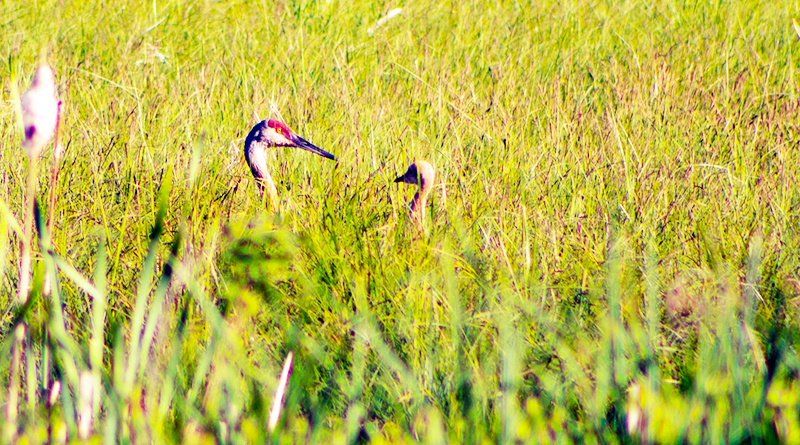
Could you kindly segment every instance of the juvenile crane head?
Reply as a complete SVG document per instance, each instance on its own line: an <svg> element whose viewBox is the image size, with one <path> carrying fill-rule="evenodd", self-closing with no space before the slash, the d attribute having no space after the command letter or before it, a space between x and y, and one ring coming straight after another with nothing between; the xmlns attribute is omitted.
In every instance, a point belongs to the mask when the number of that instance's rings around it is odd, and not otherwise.
<svg viewBox="0 0 800 445"><path fill-rule="evenodd" d="M260 121L250 131L245 141L244 150L245 159L257 181L265 180L268 175L266 150L271 147L295 147L303 149L335 161L335 156L297 135L283 123L274 119ZM259 182L259 187L263 186Z"/></svg>
<svg viewBox="0 0 800 445"><path fill-rule="evenodd" d="M424 219L424 210L427 198L433 186L435 177L434 168L426 161L422 160L418 160L410 165L405 173L397 177L394 181L396 183L403 183L419 185L419 189L410 203L410 208L412 216L420 224Z"/></svg>
<svg viewBox="0 0 800 445"><path fill-rule="evenodd" d="M416 185L420 185L420 189L427 192L433 185L435 174L433 167L427 161L419 160L410 165L405 173L394 180L395 183L404 183Z"/></svg>

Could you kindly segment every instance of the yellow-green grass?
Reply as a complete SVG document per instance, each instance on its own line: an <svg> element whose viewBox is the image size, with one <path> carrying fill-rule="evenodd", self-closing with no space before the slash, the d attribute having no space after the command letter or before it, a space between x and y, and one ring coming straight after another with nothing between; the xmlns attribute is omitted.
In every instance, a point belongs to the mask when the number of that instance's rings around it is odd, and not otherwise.
<svg viewBox="0 0 800 445"><path fill-rule="evenodd" d="M329 2L7 2L0 6L2 105L0 116L0 198L9 210L0 219L0 333L0 406L18 384L21 399L15 427L4 422L2 439L78 438L82 373L99 380L91 434L109 442L423 442L750 442L800 441L798 344L800 307L798 68L798 2L682 2L662 1L369 3ZM54 226L35 243L33 294L29 306L17 307L19 235L28 162L20 147L15 98L28 84L42 50L56 71L63 111L61 142L65 146L53 209L49 209L51 148L39 164L39 202L43 214L54 211ZM243 139L255 121L277 115L300 135L337 156L337 164L300 150L277 149L271 170L281 196L279 213L267 212L243 160ZM430 161L438 172L424 232L417 231L404 206L414 191L391 182L417 157ZM290 350L296 357L277 432L269 433L266 419L283 361ZM12 366L18 325L26 326L21 371ZM55 379L65 387L52 409L45 402ZM50 296L40 294L47 274L59 284ZM378 21L397 6L403 12L377 26ZM642 422L627 426L639 408Z"/></svg>

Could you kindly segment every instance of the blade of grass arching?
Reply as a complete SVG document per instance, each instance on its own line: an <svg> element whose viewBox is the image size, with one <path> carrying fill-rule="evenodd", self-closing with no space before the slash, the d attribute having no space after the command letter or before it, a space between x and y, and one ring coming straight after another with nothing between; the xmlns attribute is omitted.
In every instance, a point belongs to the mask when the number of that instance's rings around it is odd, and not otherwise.
<svg viewBox="0 0 800 445"><path fill-rule="evenodd" d="M201 184L196 182L198 172L200 171L200 165L205 144L205 132L203 132L198 140L193 144L192 155L188 171L188 176L186 188L189 192L189 198L185 201L182 213L182 218L181 227L187 235L188 240L192 238L191 231L192 225L187 223L186 218L191 218L191 221L195 221L202 216L199 214L204 211L204 204L201 202L203 189Z"/></svg>
<svg viewBox="0 0 800 445"><path fill-rule="evenodd" d="M531 246L528 224L528 214L527 207L523 205L521 214L522 224L523 247L524 263L524 277L526 284L528 281L532 267Z"/></svg>
<svg viewBox="0 0 800 445"><path fill-rule="evenodd" d="M742 371L738 375L739 379L735 382L737 393L734 401L739 401L739 413L744 415L748 407L748 395L752 382L757 379L766 382L764 378L767 374L765 355L759 338L755 330L755 319L760 297L758 290L763 253L763 238L757 234L750 242L746 267L745 285L742 290L743 296L743 316L740 326L738 360ZM751 421L760 417L761 412L755 412L753 416L747 419ZM749 365L746 357L750 356L755 368Z"/></svg>
<svg viewBox="0 0 800 445"><path fill-rule="evenodd" d="M792 25L793 29L799 40L800 40L800 26L794 18L792 18Z"/></svg>
<svg viewBox="0 0 800 445"><path fill-rule="evenodd" d="M37 186L37 180L36 171L38 163L38 156L31 156L29 160L27 185L25 195L25 210L23 222L22 242L20 258L18 289L18 302L23 305L29 296L30 288L33 236L33 221L36 203L35 194Z"/></svg>
<svg viewBox="0 0 800 445"><path fill-rule="evenodd" d="M89 356L93 379L99 390L101 381L103 364L103 350L105 339L106 299L106 280L107 260L106 243L104 238L98 239L94 276L94 280L99 296L92 299L92 332L90 340L90 347ZM101 402L101 397L97 393L93 399L93 421L97 420Z"/></svg>
<svg viewBox="0 0 800 445"><path fill-rule="evenodd" d="M410 395L411 399L415 404L419 404L422 400L422 392L419 383L415 378L413 374L400 359L383 340L368 309L359 309L356 317L362 320L354 329L357 335L360 335L376 354L384 367L397 376L399 385L402 389L400 397L404 397L406 392Z"/></svg>
<svg viewBox="0 0 800 445"><path fill-rule="evenodd" d="M161 316L161 309L163 308L164 298L167 294L172 274L176 261L176 256L180 248L181 240L180 230L178 231L170 249L169 259L165 263L154 292L153 295L153 300L150 304L150 310L147 316L147 320L142 337L142 349L140 350L139 365L139 379L143 376L146 368L147 356L150 352L150 346L153 342L156 330L156 324Z"/></svg>
<svg viewBox="0 0 800 445"><path fill-rule="evenodd" d="M125 208L122 215L131 215L131 209L135 202L134 196L136 193L137 187L130 185L128 188L128 192L125 198ZM123 249L126 243L118 241L116 251L112 251L111 264L119 264ZM123 234L130 230L128 223L129 218L121 218L119 230L119 234ZM109 280L111 288L113 289L115 285L117 276L117 270L121 268L112 268L109 275Z"/></svg>
<svg viewBox="0 0 800 445"><path fill-rule="evenodd" d="M158 418L163 420L166 416L173 399L175 380L181 360L186 323L188 318L189 306L190 301L188 298L181 312L175 334L173 336L171 344L173 350L162 384L158 409Z"/></svg>
<svg viewBox="0 0 800 445"><path fill-rule="evenodd" d="M16 329L18 325L23 324L28 315L38 303L37 299L33 299L33 301L29 302L22 306L15 307L13 315L7 327L7 331L0 333L0 337L5 341L11 341L12 336L10 334Z"/></svg>
<svg viewBox="0 0 800 445"><path fill-rule="evenodd" d="M60 312L60 305L58 310L51 309L49 328L51 335L50 348L52 352L53 367L57 368L55 374L61 376L63 389L61 393L62 397L62 405L66 413L65 418L70 432L76 431L74 399L69 395L78 394L79 386L80 363L77 361L82 355L71 339L63 330L63 326L59 326L56 317L51 314L54 312ZM52 282L51 293L56 295L59 291L56 282Z"/></svg>
<svg viewBox="0 0 800 445"><path fill-rule="evenodd" d="M596 405L592 403L591 397L592 397L595 384L581 364L576 353L570 345L566 343L563 339L559 338L555 343L554 348L560 362L560 367L564 376L567 381L571 382L571 388L569 388L569 392L573 393L580 403L585 407L586 415L591 420L596 418L601 414L596 411ZM609 372L602 368L598 368L594 371L595 375L599 372Z"/></svg>
<svg viewBox="0 0 800 445"><path fill-rule="evenodd" d="M129 349L128 360L123 386L123 390L126 394L132 389L134 380L139 364L142 333L147 303L147 298L150 293L151 285L155 271L154 271L160 238L164 230L164 220L170 192L172 187L172 168L170 164L166 169L159 194L157 215L151 232L148 253L145 259L139 281L137 285L137 294L130 328L131 338L131 345Z"/></svg>
<svg viewBox="0 0 800 445"><path fill-rule="evenodd" d="M43 334L40 340L40 345L42 353L41 366L40 365L41 376L40 374L41 384L39 390L42 394L46 394L50 388L51 364L51 360L50 335L47 329L43 329Z"/></svg>
<svg viewBox="0 0 800 445"><path fill-rule="evenodd" d="M213 334L206 347L205 351L198 362L192 382L192 386L187 393L186 398L187 407L194 407L198 395L209 368L216 348L219 341L219 337Z"/></svg>
<svg viewBox="0 0 800 445"><path fill-rule="evenodd" d="M66 378L66 386L72 389L62 391L62 405L67 413L65 417L71 436L77 430L74 401L70 394L79 394L79 377L81 370L85 368L80 358L82 354L67 332L64 320L60 290L60 283L57 271L57 257L52 251L49 234L39 210L38 203L34 203L35 222L39 235L39 241L46 272L49 276L50 282L50 305L48 329L51 335L54 364L59 367ZM76 272L81 282L85 283L87 288L80 288L88 293L96 289L92 286Z"/></svg>
<svg viewBox="0 0 800 445"><path fill-rule="evenodd" d="M12 381L17 378L17 373L14 364L18 359L16 355L18 351L22 351L22 346L27 353L25 354L26 378L27 393L26 396L28 404L29 415L35 414L36 406L36 392L38 384L38 378L36 374L36 355L33 350L33 345L32 336L26 325L25 321L33 307L38 304L38 298L29 298L25 305L17 309L9 331L14 333L14 335L5 337L12 340L12 363L9 369L12 382L9 382L9 393L15 390L15 383L20 383ZM24 343L19 343L17 336L22 334ZM9 395L9 401L17 396ZM9 409L12 403L8 402Z"/></svg>
<svg viewBox="0 0 800 445"><path fill-rule="evenodd" d="M117 399L113 408L119 417L124 417L124 407L122 409L123 401L118 399L122 397L127 397L127 393L122 394L124 389L125 367L126 358L125 351L125 337L123 329L120 322L115 320L115 324L109 327L114 331L112 356L113 382L112 388L114 397Z"/></svg>
<svg viewBox="0 0 800 445"><path fill-rule="evenodd" d="M444 279L445 291L448 297L451 313L450 318L451 340L456 353L456 378L455 382L456 388L456 398L462 419L469 419L474 405L473 400L473 379L464 350L465 326L464 311L458 286L458 276L455 269L454 255L450 253L450 246L446 244L442 249L442 253L439 256L442 275ZM472 429L467 429L468 438L474 438Z"/></svg>
<svg viewBox="0 0 800 445"><path fill-rule="evenodd" d="M0 200L0 213L3 216L0 220L0 276L4 275L6 264L6 258L8 247L8 230L9 226L19 237L21 234L21 229L13 215L8 208L4 201ZM35 413L35 390L36 386L35 381L35 359L30 347L31 342L28 341L27 365L28 405L31 413ZM10 419L11 412L9 410L16 409L11 405L15 403L12 399L16 398L18 382L12 380L9 384L9 395L7 412L8 428L15 427L16 422L11 422ZM30 308L31 299L23 306L21 314L23 318ZM10 368L13 377L19 373L15 370L15 362L13 359ZM18 350L21 344L17 344L12 354L15 358ZM2 434L5 440L10 438L5 431L0 430L0 434Z"/></svg>
<svg viewBox="0 0 800 445"><path fill-rule="evenodd" d="M189 168L188 173L188 185L189 190L193 190L199 167L200 163L204 149L204 144L205 134L203 133L198 141L194 144L194 148L192 151L192 157Z"/></svg>
<svg viewBox="0 0 800 445"><path fill-rule="evenodd" d="M351 405L358 402L361 399L365 385L365 374L367 362L367 352L368 346L363 337L356 335L353 340L352 347L353 366L344 384L340 383L341 387L345 389L348 401ZM360 274L355 277L355 284L354 301L357 310L363 307L368 307L368 303L366 299L365 282L365 277ZM353 317L351 324L355 326L359 321Z"/></svg>
<svg viewBox="0 0 800 445"><path fill-rule="evenodd" d="M606 268L606 274L605 288L611 326L610 332L611 362L611 367L612 375L611 384L615 385L619 384L625 380L624 357L624 353L623 349L624 345L624 331L621 308L622 302L622 289L621 285L622 275L621 241L618 239L612 243L608 253Z"/></svg>
<svg viewBox="0 0 800 445"><path fill-rule="evenodd" d="M512 443L517 439L517 434L520 418L520 411L518 401L518 394L522 373L520 346L520 341L521 336L517 330L515 317L504 310L505 305L501 303L495 306L495 315L499 333L499 346L502 352L501 357L501 366L499 382L499 389L501 393L502 435L501 443L507 444ZM509 290L503 294L514 292ZM503 298L498 295L493 298Z"/></svg>
<svg viewBox="0 0 800 445"><path fill-rule="evenodd" d="M59 271L71 281L78 288L94 299L102 298L102 293L76 269L64 259L53 254L52 260Z"/></svg>
<svg viewBox="0 0 800 445"><path fill-rule="evenodd" d="M190 273L182 264L176 262L174 266L174 272L180 281L185 284L190 293L194 299L199 305L213 331L220 335L225 333L225 325L224 320L216 305L208 298L203 290L194 279L191 278Z"/></svg>
<svg viewBox="0 0 800 445"><path fill-rule="evenodd" d="M659 316L660 307L658 274L658 261L655 248L651 245L647 249L645 260L645 272L644 276L645 280L646 315L647 325L649 356L653 358L658 347Z"/></svg>
<svg viewBox="0 0 800 445"><path fill-rule="evenodd" d="M660 304L658 270L658 262L656 250L653 245L649 245L645 254L645 270L644 274L645 284L645 295L647 331L648 364L646 376L650 394L658 394L660 381L657 353L659 346L660 318ZM644 408L646 413L652 413L657 407L654 397L648 397ZM642 438L652 441L653 429L648 421Z"/></svg>
<svg viewBox="0 0 800 445"><path fill-rule="evenodd" d="M9 240L9 232L8 234L9 224L7 218L0 218L0 276L5 276L5 270L7 266L6 260L8 252Z"/></svg>
<svg viewBox="0 0 800 445"><path fill-rule="evenodd" d="M757 291L760 277L759 269L762 261L763 241L760 236L756 236L750 243L746 267L746 282L743 291L744 303L744 311L743 326L748 328L753 326L754 322L759 295Z"/></svg>
<svg viewBox="0 0 800 445"><path fill-rule="evenodd" d="M143 377L146 370L147 359L155 333L157 323L160 317L164 298L167 292L172 275L172 271L175 261L174 252L168 261L165 265L152 299L150 310L147 317L147 321L142 338L142 346L140 351L139 366L139 378ZM175 245L179 244L179 240L176 240Z"/></svg>
<svg viewBox="0 0 800 445"><path fill-rule="evenodd" d="M211 329L212 334L207 346L195 370L195 374L192 381L192 385L186 396L187 408L191 410L195 403L201 387L209 368L215 351L219 344L225 336L225 327L223 318L216 306L208 299L204 292L180 263L176 263L175 272L180 281L186 284L190 295L199 305Z"/></svg>
<svg viewBox="0 0 800 445"><path fill-rule="evenodd" d="M52 250L50 242L50 236L41 214L38 202L34 202L34 218L39 237L39 242L46 273L49 277L51 285L50 295L51 297L51 321L50 325L55 328L55 333L59 340L64 340L65 344L71 344L68 338L63 315L62 302L60 296L60 289L56 265L55 256Z"/></svg>
<svg viewBox="0 0 800 445"><path fill-rule="evenodd" d="M442 247L442 253L439 258L442 275L444 279L445 289L449 300L451 313L451 339L458 355L459 367L462 366L463 355L462 344L464 328L464 319L463 310L461 302L461 296L458 290L458 277L456 273L452 253L449 244Z"/></svg>
<svg viewBox="0 0 800 445"><path fill-rule="evenodd" d="M113 407L119 405L110 397L107 398L112 400L107 400L106 405L110 408L105 411L104 442L107 445L115 445L121 443L123 443L117 435L119 412Z"/></svg>
<svg viewBox="0 0 800 445"><path fill-rule="evenodd" d="M2 215L4 221L17 237L22 237L22 229L14 215L8 207L6 203L0 198L0 215Z"/></svg>
<svg viewBox="0 0 800 445"><path fill-rule="evenodd" d="M21 382L20 375L22 371L21 360L23 343L26 332L26 324L20 323L14 328L11 365L9 369L9 377L8 396L6 402L6 412L5 425L2 432L3 442L10 443L16 441L16 437L17 423L19 411L19 394Z"/></svg>
<svg viewBox="0 0 800 445"><path fill-rule="evenodd" d="M30 416L34 415L36 408L38 379L37 372L37 362L35 350L33 350L34 342L29 332L25 339L24 346L26 353L26 384L27 394L26 394L28 414Z"/></svg>
<svg viewBox="0 0 800 445"><path fill-rule="evenodd" d="M607 410L609 400L614 398L614 390L621 377L618 373L618 361L625 359L620 355L622 343L618 339L618 332L621 328L620 288L621 270L619 252L619 246L620 240L612 240L607 250L605 286L605 295L608 308L604 321L604 334L600 340L600 350L595 365L596 381L594 407L594 413L601 417L592 420L599 421Z"/></svg>
<svg viewBox="0 0 800 445"><path fill-rule="evenodd" d="M17 316L15 321L12 325L15 335L10 337L15 339L12 348L12 360L9 369L11 377L9 384L9 395L7 401L7 412L6 419L8 423L7 427L8 431L0 431L7 442L13 440L13 432L12 428L16 428L16 402L13 400L17 398L19 381L17 369L17 354L21 354L21 348L22 344L16 341L16 334L18 329L22 329L22 333L24 336L24 325L19 324L25 319L27 314L31 307L32 299L20 308L20 312ZM6 265L5 261L8 242L8 217L0 219L0 276L2 276ZM31 400L30 393L36 386L30 378L30 362L33 354L30 350L30 342L27 340L28 360L28 399ZM34 408L30 408L32 414Z"/></svg>

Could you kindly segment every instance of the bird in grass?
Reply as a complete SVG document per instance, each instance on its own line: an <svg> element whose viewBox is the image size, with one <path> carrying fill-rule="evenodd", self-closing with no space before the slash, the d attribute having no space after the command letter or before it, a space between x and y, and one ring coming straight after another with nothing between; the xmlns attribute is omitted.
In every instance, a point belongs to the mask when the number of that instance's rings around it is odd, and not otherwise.
<svg viewBox="0 0 800 445"><path fill-rule="evenodd" d="M403 183L416 185L420 186L409 204L411 216L418 224L423 224L425 217L425 210L427 198L431 191L434 183L435 175L434 169L428 161L419 160L411 164L403 175L397 177L394 181L396 183Z"/></svg>
<svg viewBox="0 0 800 445"><path fill-rule="evenodd" d="M267 169L267 150L272 147L297 147L335 161L335 156L297 135L283 123L274 119L270 119L259 122L251 129L245 141L244 150L245 159L255 179L259 189L263 194L265 187L272 203L273 210L277 208L277 191L273 181Z"/></svg>
<svg viewBox="0 0 800 445"><path fill-rule="evenodd" d="M36 70L30 88L20 97L24 134L22 146L30 156L38 156L41 150L49 141L52 137L56 128L58 119L58 101L56 97L55 77L53 71L49 65L41 63Z"/></svg>

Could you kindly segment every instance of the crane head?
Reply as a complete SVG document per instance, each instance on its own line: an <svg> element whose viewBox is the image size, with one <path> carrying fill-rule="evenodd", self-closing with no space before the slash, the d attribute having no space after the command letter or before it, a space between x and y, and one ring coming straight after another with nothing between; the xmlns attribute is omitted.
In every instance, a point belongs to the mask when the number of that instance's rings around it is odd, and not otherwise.
<svg viewBox="0 0 800 445"><path fill-rule="evenodd" d="M332 160L336 159L334 155L309 142L296 134L283 123L274 119L270 119L267 121L262 121L254 126L247 138L246 145L247 146L254 142L259 142L268 146L277 147L294 147L303 149Z"/></svg>
<svg viewBox="0 0 800 445"><path fill-rule="evenodd" d="M420 185L424 189L430 188L433 184L434 177L435 175L433 167L427 162L423 160L419 160L410 165L405 173L397 177L394 181L396 183L404 183L416 185Z"/></svg>

